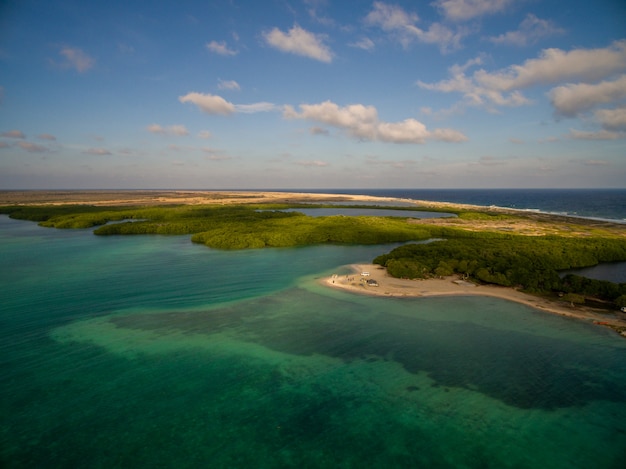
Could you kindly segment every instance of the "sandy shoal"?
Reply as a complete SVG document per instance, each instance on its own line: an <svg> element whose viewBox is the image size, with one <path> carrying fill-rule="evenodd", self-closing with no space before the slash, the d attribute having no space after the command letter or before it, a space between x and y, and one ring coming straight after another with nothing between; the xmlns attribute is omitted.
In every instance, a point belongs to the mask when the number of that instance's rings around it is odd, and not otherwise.
<svg viewBox="0 0 626 469"><path fill-rule="evenodd" d="M461 280L459 276L454 276L437 279L413 280L395 278L387 274L386 269L378 265L370 264L351 264L352 273L339 275L335 274L322 279L322 283L330 287L349 291L354 293L381 296L398 297L462 296L473 295L495 297L527 305L536 309L555 314L594 322L614 328L621 328L626 326L626 321L613 314L603 313L585 306L571 306L569 303L551 300L521 292L512 288L487 285L479 285ZM368 279L376 282L379 286L372 286L367 284ZM370 275L360 275L365 272Z"/></svg>

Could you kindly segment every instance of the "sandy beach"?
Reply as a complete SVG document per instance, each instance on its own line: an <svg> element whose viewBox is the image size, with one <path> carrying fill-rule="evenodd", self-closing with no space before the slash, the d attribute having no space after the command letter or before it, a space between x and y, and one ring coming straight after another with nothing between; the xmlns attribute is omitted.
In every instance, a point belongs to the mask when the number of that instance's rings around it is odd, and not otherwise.
<svg viewBox="0 0 626 469"><path fill-rule="evenodd" d="M521 292L512 288L487 285L479 285L465 281L456 276L435 279L415 280L394 278L387 274L386 269L378 265L372 264L352 264L352 273L339 275L335 274L322 279L322 283L330 287L346 290L358 294L393 297L426 297L447 295L464 296L470 295L489 296L495 297L524 304L536 309L551 313L591 322L614 329L626 338L626 320L617 317L618 313L613 314L578 305L573 306L565 302L555 301Z"/></svg>

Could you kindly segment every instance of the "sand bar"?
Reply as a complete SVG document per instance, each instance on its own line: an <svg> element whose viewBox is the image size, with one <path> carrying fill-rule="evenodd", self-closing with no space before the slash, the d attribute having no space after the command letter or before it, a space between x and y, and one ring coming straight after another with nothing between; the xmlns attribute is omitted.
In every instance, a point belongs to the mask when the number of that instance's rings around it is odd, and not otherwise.
<svg viewBox="0 0 626 469"><path fill-rule="evenodd" d="M524 304L536 309L555 314L592 322L612 328L626 337L626 320L619 317L619 312L609 313L584 306L577 305L573 306L566 302L556 301L525 293L512 288L489 285L480 285L463 280L458 276L420 280L400 279L388 275L385 268L374 264L352 264L352 273L339 275L335 274L322 279L322 283L330 287L346 290L358 294L393 297L404 297L461 296L474 295L495 297Z"/></svg>

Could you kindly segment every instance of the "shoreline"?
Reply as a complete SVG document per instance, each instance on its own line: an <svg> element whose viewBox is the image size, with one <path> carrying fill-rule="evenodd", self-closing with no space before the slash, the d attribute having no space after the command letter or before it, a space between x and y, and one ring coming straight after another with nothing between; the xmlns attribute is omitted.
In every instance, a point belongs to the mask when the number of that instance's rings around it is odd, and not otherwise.
<svg viewBox="0 0 626 469"><path fill-rule="evenodd" d="M443 278L421 279L412 280L395 278L388 275L385 268L374 264L351 264L352 273L347 274L333 275L320 279L320 283L328 287L364 295L401 298L413 298L443 296L488 296L523 304L537 310L553 314L590 322L613 329L622 336L626 338L626 320L616 317L617 313L613 315L601 312L585 306L571 306L564 302L559 302L522 292L512 288L490 285L480 285L462 280L458 275ZM373 281L378 286L368 285L366 281ZM368 275L362 275L365 271Z"/></svg>
<svg viewBox="0 0 626 469"><path fill-rule="evenodd" d="M538 210L502 207L493 205L487 206L460 203L357 194L317 193L290 191L252 190L183 190L139 189L135 190L123 189L96 189L90 190L78 189L76 190L0 190L0 205L82 205L105 206L144 206L167 205L231 204L248 203L332 203L343 202L348 204L361 202L376 203L396 203L407 204L416 208L446 209L476 211L494 214L513 215L524 217L535 222L562 222L624 229L626 221L607 219L582 217L565 214L551 213Z"/></svg>

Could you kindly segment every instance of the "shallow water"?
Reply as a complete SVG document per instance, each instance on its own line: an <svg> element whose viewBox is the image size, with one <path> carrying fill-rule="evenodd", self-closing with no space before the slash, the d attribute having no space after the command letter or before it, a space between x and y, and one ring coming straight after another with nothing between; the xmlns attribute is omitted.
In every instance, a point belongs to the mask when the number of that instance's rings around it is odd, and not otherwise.
<svg viewBox="0 0 626 469"><path fill-rule="evenodd" d="M0 360L3 385L0 392L0 462L6 467L623 467L626 454L626 342L608 330L492 298L471 297L412 299L364 297L319 286L317 276L342 271L341 265L371 260L389 247L323 247L223 252L192 244L187 237L95 237L88 231L51 230L0 216L0 279L4 287L0 309Z"/></svg>

